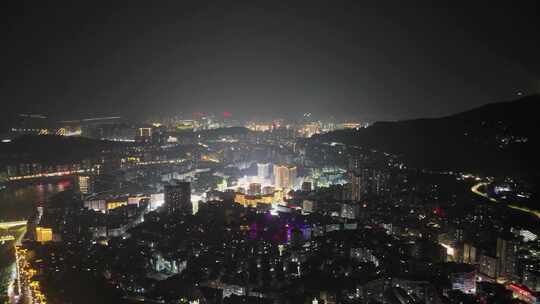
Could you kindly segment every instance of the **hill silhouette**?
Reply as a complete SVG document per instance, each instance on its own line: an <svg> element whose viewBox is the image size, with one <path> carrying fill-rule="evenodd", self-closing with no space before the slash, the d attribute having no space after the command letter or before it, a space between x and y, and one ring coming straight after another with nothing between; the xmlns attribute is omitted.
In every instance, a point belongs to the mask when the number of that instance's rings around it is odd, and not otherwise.
<svg viewBox="0 0 540 304"><path fill-rule="evenodd" d="M538 116L540 105L540 95L532 95L513 101L490 104L464 112L440 118L420 119L391 122L378 122L367 128L356 130L341 130L312 137L316 141L336 141L401 155L410 167L440 170L457 170L490 174L502 174L537 175L539 151L538 146Z"/></svg>

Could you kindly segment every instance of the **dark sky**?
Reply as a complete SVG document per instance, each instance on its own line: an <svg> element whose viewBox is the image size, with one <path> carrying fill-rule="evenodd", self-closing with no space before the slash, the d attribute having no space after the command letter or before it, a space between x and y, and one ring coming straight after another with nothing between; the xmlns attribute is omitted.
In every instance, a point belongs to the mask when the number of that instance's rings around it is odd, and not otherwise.
<svg viewBox="0 0 540 304"><path fill-rule="evenodd" d="M469 1L466 5L443 6L441 1L383 1L251 1L231 1L109 1L116 3L99 6L93 1L60 2L56 1L2 1L2 48L1 52L2 76L0 96L4 113L42 113L64 118L77 118L101 115L122 115L142 118L155 114L231 111L235 116L264 115L295 117L308 110L318 116L356 117L369 120L396 119L443 115L465 110L489 102L512 99L519 90L527 94L537 92L540 86L540 53L536 1L507 1L501 6L488 2Z"/></svg>

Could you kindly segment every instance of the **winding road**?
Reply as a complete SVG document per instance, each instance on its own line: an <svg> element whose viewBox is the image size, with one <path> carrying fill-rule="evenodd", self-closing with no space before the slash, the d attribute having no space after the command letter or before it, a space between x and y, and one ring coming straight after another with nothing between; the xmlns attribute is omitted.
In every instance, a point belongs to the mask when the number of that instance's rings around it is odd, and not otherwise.
<svg viewBox="0 0 540 304"><path fill-rule="evenodd" d="M492 197L491 197L486 193L481 191L480 189L486 186L490 183L480 182L471 187L471 192L484 198L485 198L494 203L503 203L498 200ZM507 204L506 206L509 208L521 211L522 212L528 213L540 219L540 211L534 210L524 207L519 206L514 204Z"/></svg>

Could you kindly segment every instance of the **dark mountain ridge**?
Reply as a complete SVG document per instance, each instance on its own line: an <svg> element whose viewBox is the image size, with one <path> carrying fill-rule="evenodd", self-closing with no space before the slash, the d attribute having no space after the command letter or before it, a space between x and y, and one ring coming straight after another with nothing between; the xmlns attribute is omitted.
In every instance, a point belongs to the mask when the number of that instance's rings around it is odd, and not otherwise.
<svg viewBox="0 0 540 304"><path fill-rule="evenodd" d="M342 130L316 136L312 140L319 141L336 141L384 151L389 153L402 155L407 164L411 167L439 170L456 170L500 175L504 174L536 175L538 171L538 116L540 105L540 95L532 95L513 101L490 104L474 109L445 117L391 122L378 122L367 128L358 130Z"/></svg>
<svg viewBox="0 0 540 304"><path fill-rule="evenodd" d="M17 138L8 143L0 143L0 165L10 164L31 163L35 162L45 164L64 164L82 160L88 158L97 158L103 150L107 150L127 145L124 143L112 142L80 137L68 137L52 135L26 135Z"/></svg>

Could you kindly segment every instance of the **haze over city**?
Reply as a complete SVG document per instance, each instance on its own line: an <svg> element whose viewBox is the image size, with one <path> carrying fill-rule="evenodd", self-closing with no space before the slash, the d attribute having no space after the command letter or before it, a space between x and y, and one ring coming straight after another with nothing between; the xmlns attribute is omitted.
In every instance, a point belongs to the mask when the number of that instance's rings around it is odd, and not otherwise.
<svg viewBox="0 0 540 304"><path fill-rule="evenodd" d="M2 2L0 114L0 303L11 304L380 304L540 304L540 150L538 119L540 108L538 3L522 1L460 3L384 1L116 1L104 5L94 2Z"/></svg>
<svg viewBox="0 0 540 304"><path fill-rule="evenodd" d="M6 25L2 30L6 47L2 49L2 87L3 113L38 113L65 119L115 115L142 118L151 115L217 111L229 111L238 116L269 115L291 118L297 113L312 112L317 115L330 113L341 118L357 118L370 121L442 116L470 109L482 104L511 99L519 93L526 95L539 91L539 78L536 3L523 1L518 7L512 3L468 3L464 5L421 2L406 6L391 0L383 3L346 1L337 6L327 1L274 2L258 1L210 2L188 1L166 1L158 5L144 1L119 2L100 6L93 3L35 3L18 1L3 4L2 15Z"/></svg>

